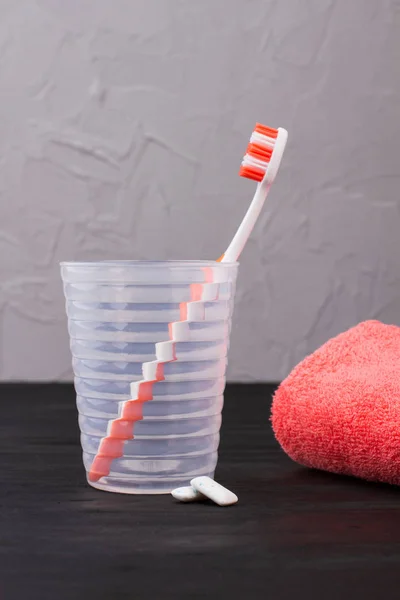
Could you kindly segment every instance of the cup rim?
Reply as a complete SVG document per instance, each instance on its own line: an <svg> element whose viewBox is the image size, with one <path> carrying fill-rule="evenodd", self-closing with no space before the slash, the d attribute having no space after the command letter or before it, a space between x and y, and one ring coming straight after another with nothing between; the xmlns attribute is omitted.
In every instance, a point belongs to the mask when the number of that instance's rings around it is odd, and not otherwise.
<svg viewBox="0 0 400 600"><path fill-rule="evenodd" d="M239 262L227 262L223 263L215 260L173 260L113 260L91 261L64 261L60 262L60 266L69 268L74 267L94 268L109 267L137 268L144 269L166 267L180 268L189 269L197 267L206 267L221 268L239 266Z"/></svg>

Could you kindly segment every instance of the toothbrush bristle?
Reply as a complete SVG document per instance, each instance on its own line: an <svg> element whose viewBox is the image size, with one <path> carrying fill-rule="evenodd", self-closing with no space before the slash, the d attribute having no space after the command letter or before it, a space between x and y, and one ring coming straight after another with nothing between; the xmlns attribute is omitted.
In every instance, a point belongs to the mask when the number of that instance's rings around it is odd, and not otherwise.
<svg viewBox="0 0 400 600"><path fill-rule="evenodd" d="M272 148L259 143L249 143L247 148L246 153L251 155L261 160L269 161L271 157L272 153Z"/></svg>
<svg viewBox="0 0 400 600"><path fill-rule="evenodd" d="M265 135L269 137L276 138L278 134L278 130L273 128L268 127L257 122L254 131L258 132Z"/></svg>
<svg viewBox="0 0 400 600"><path fill-rule="evenodd" d="M241 166L239 171L239 175L243 177L247 178L260 182L262 181L265 175L265 170L243 166Z"/></svg>
<svg viewBox="0 0 400 600"><path fill-rule="evenodd" d="M278 135L278 130L265 126L257 122L252 134L244 157L239 171L239 175L260 182L264 177L274 149L276 139Z"/></svg>

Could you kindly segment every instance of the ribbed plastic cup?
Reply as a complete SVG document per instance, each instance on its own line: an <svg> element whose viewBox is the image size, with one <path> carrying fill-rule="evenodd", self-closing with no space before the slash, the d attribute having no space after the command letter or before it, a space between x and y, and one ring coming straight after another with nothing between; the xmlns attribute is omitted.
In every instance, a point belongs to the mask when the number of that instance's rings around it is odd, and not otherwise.
<svg viewBox="0 0 400 600"><path fill-rule="evenodd" d="M119 417L122 403L132 398L131 383L143 380L143 364L159 360L160 342L173 342L174 358L163 364L163 380L152 385L152 399L143 403L143 418L134 424L134 437L123 442L123 455L112 460L109 473L95 481L87 480L94 487L113 492L137 494L161 494L188 483L194 477L204 475L213 477L217 461L229 337L238 265L206 261L108 261L92 263L61 263L61 271L65 293L84 465L88 475L101 443L109 434L111 422ZM174 341L174 331L179 331L178 341Z"/></svg>

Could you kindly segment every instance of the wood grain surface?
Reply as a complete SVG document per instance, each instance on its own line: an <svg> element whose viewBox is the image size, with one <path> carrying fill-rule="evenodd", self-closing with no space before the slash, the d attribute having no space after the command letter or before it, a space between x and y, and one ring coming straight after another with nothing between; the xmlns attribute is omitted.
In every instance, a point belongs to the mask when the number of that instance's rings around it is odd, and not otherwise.
<svg viewBox="0 0 400 600"><path fill-rule="evenodd" d="M60 384L4 384L0 386L1 412L0 431L1 459L0 600L76 600L245 598L249 600L263 598L274 600L299 599L362 599L399 598L400 528L400 489L393 487L373 484L304 469L285 456L274 439L269 422L270 401L274 386L264 384L230 384L226 391L220 456L216 479L239 495L239 504L229 508L220 508L210 503L183 505L168 496L128 496L97 491L87 486L82 465L73 386Z"/></svg>

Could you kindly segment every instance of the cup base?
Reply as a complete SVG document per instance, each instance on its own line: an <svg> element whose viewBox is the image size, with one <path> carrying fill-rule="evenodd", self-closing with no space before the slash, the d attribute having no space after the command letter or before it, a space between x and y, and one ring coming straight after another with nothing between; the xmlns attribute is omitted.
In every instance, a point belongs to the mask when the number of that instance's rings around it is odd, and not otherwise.
<svg viewBox="0 0 400 600"><path fill-rule="evenodd" d="M191 478L202 475L214 478L214 471L208 473L192 474L185 478L177 478L161 481L133 481L123 481L105 477L97 482L90 481L87 477L87 483L94 488L103 491L122 494L139 495L161 495L170 494L173 489L189 485Z"/></svg>

